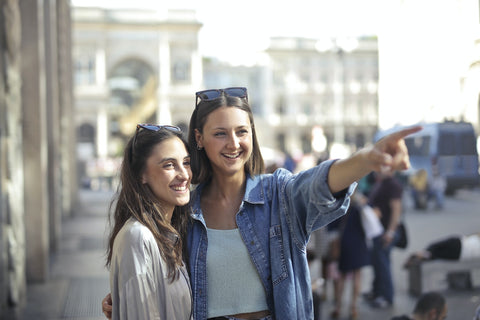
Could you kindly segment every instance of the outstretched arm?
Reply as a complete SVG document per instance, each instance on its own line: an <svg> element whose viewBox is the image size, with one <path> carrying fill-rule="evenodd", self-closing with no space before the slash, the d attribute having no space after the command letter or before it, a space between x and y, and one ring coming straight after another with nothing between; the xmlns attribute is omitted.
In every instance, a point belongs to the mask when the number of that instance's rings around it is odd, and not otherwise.
<svg viewBox="0 0 480 320"><path fill-rule="evenodd" d="M372 171L379 171L386 170L391 171L408 169L410 165L408 153L404 140L405 137L416 132L421 130L422 126L416 126L400 130L384 137L377 142L371 147L362 149L345 159L338 160L331 166L328 177L328 184L332 193L338 192L346 188L353 182L358 180Z"/></svg>

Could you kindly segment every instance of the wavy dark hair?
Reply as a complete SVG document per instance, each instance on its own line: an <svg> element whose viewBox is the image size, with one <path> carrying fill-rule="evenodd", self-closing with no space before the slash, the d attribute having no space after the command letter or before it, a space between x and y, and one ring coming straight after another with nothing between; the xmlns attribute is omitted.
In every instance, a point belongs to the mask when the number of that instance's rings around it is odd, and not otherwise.
<svg viewBox="0 0 480 320"><path fill-rule="evenodd" d="M191 166L193 174L192 179L192 184L197 184L208 181L212 175L212 167L210 161L207 156L204 149L198 150L195 137L195 128L203 134L203 129L208 117L211 113L221 107L232 107L240 109L247 112L250 122L252 130L252 137L253 147L251 156L245 165L245 173L252 175L264 173L264 161L261 153L255 129L253 115L249 104L246 98L242 98L226 95L223 91L217 99L207 101L201 100L196 107L191 117L189 126L188 141L190 148L191 162Z"/></svg>
<svg viewBox="0 0 480 320"><path fill-rule="evenodd" d="M185 235L188 221L188 205L175 207L170 223L165 219L161 204L155 196L148 185L142 183L142 175L146 167L146 163L156 145L168 139L179 138L184 144L187 151L188 146L181 132L176 133L165 129L154 131L143 129L130 139L125 148L120 175L120 183L109 208L109 221L112 226L108 242L106 267L109 267L111 263L113 246L115 238L128 219L132 217L144 225L152 232L162 256L166 261L169 279L173 281L179 277L178 267L183 265L182 256L183 239Z"/></svg>

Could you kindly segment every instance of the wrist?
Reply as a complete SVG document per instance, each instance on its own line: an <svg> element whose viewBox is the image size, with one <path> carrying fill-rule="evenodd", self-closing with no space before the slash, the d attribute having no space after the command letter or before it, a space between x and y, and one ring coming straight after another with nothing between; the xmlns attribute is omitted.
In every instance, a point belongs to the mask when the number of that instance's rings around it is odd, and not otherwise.
<svg viewBox="0 0 480 320"><path fill-rule="evenodd" d="M390 237L393 237L394 235L394 231L389 229L389 230L386 231L385 234L386 235Z"/></svg>

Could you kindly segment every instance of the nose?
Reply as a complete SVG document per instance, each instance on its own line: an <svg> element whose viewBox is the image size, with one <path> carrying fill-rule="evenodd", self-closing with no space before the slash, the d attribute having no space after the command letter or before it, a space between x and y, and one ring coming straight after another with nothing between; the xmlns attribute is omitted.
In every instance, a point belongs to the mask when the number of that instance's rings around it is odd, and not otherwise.
<svg viewBox="0 0 480 320"><path fill-rule="evenodd" d="M239 143L239 139L236 135L236 134L233 133L229 135L228 143L227 146L233 148L231 149L236 149L238 148L240 144Z"/></svg>
<svg viewBox="0 0 480 320"><path fill-rule="evenodd" d="M178 178L182 180L188 180L190 178L190 174L188 169L185 166L181 165L183 166L179 166L177 173Z"/></svg>

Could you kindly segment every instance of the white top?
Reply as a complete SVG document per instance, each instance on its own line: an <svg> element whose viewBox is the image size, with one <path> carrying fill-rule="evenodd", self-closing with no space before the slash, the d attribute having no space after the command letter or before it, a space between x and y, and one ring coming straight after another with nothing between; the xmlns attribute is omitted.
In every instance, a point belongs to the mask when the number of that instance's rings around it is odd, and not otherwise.
<svg viewBox="0 0 480 320"><path fill-rule="evenodd" d="M193 319L191 312L192 305L190 285L187 272L183 266L179 278L172 283L167 276L168 272L167 266L161 255L153 235L149 229L131 217L125 224L115 238L113 248L110 272L110 286L113 304L112 320L119 320L127 319L136 320L148 319L165 320L184 320Z"/></svg>
<svg viewBox="0 0 480 320"><path fill-rule="evenodd" d="M461 237L461 249L460 256L459 260L476 259L480 258L480 235L478 234L474 234L470 235Z"/></svg>
<svg viewBox="0 0 480 320"><path fill-rule="evenodd" d="M235 314L268 310L266 299L266 293L258 273L248 253L247 247L244 244L238 229L225 230L207 229L208 238L207 261L207 294L208 318L220 316L235 315Z"/></svg>

